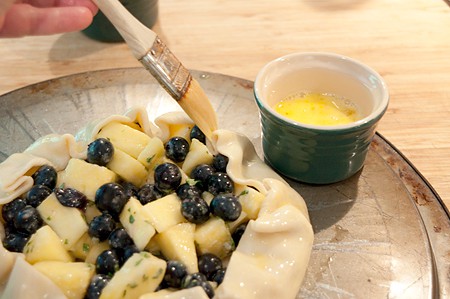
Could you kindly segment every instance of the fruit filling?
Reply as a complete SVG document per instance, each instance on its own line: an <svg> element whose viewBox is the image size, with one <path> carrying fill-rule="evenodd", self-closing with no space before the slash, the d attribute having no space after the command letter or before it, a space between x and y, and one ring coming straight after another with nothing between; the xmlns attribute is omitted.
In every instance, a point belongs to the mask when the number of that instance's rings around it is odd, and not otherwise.
<svg viewBox="0 0 450 299"><path fill-rule="evenodd" d="M2 206L2 221L6 229L3 246L10 251L24 253L27 262L44 267L46 263L57 261L64 263L58 266L71 271L70 265L84 263L85 268L75 269L84 272L85 278L78 287L86 292L84 299L110 298L108 294L122 294L124 298L134 298L129 294L142 294L164 289L181 289L200 286L211 299L214 295L214 290L222 281L226 271L225 263L236 246L249 219L256 216L262 196L257 190L244 186L237 186L226 173L228 158L221 154L212 155L206 146L204 134L195 126L189 131L189 139L179 136L174 136L164 143L160 140L152 140L141 132L122 124L113 124L100 132L99 137L87 145L87 159L71 159L65 170L58 173L51 165L43 165L33 175L34 185L25 195ZM114 278L132 266L130 258L137 264L147 259L146 268L142 277L127 277L128 285ZM182 170L186 158L191 166L190 174ZM144 164L138 161L142 153L148 153ZM154 173L152 178L140 177L140 173ZM154 280L152 288L142 282L150 279ZM124 130L128 134L126 143L122 138Z"/></svg>
<svg viewBox="0 0 450 299"><path fill-rule="evenodd" d="M31 282L42 284L42 296L47 298L51 288L55 298L86 299L218 298L295 298L305 273L312 245L313 235L305 203L301 196L261 161L248 140L229 131L217 132L218 139L207 145L205 136L191 121L180 122L177 115L168 118L175 121L157 134L150 134L144 122L136 121L147 116L137 113L133 121L117 115L105 121L91 132L81 131L76 142L68 134L55 138L56 142L42 145L48 152L37 151L34 144L26 152L13 155L0 165L0 186L1 232L0 261L4 267L0 271L0 296L23 297L27 289L20 286L17 277L29 272ZM282 286L284 280L296 277L288 288ZM9 176L15 177L9 185L4 183ZM39 297L32 286L32 298ZM53 142L51 138L44 138L42 142ZM29 285L29 280L20 284ZM6 189L10 186L18 189Z"/></svg>

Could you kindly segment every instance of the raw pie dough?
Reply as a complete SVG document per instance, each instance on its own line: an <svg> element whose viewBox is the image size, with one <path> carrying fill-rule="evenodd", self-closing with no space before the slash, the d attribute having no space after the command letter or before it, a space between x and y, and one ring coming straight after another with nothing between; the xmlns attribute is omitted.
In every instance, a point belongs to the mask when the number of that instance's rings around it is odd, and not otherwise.
<svg viewBox="0 0 450 299"><path fill-rule="evenodd" d="M313 241L313 231L310 223L306 205L302 197L258 157L251 142L245 136L226 130L216 130L213 135L213 141L209 146L215 151L229 157L227 172L235 183L254 187L265 196L258 218L249 222L247 228L236 249L231 256L223 283L215 291L217 299L252 299L295 298L299 290L307 268ZM193 123L183 112L173 112L165 114L156 119L154 124L150 122L144 108L134 108L122 115L114 115L102 120L95 121L89 124L75 136L69 134L59 135L53 134L40 138L22 153L13 154L0 165L0 206L11 201L28 191L33 185L32 175L41 165L48 164L54 166L57 171L64 170L70 158L86 159L87 145L91 142L102 127L113 121L124 123L138 123L146 134L159 137L163 142L168 140L171 128L177 125ZM66 298L59 288L50 280L25 261L23 255L6 251L0 241L0 298L41 298L52 299ZM169 293L162 291L141 296L142 299L158 298L177 299L197 299L208 298L200 287ZM0 222L0 237L4 238L4 231Z"/></svg>

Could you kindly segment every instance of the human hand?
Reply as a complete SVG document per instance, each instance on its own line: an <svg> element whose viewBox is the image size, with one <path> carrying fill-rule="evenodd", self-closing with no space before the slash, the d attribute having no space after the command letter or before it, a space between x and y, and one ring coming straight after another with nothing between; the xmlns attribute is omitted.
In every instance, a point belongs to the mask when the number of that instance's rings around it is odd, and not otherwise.
<svg viewBox="0 0 450 299"><path fill-rule="evenodd" d="M97 13L98 9L90 0L0 0L0 37L19 37L29 35L47 35L81 30L85 28L92 22L93 16Z"/></svg>

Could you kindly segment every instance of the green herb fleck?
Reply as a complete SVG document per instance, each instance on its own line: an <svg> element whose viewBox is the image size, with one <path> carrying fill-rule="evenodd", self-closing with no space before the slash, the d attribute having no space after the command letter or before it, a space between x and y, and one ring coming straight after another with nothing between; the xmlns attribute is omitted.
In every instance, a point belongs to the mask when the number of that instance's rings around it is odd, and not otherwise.
<svg viewBox="0 0 450 299"><path fill-rule="evenodd" d="M140 260L136 261L135 266L137 266L142 263L143 259L138 259Z"/></svg>
<svg viewBox="0 0 450 299"><path fill-rule="evenodd" d="M154 158L155 156L155 154L152 156L147 158L146 161L149 165Z"/></svg>
<svg viewBox="0 0 450 299"><path fill-rule="evenodd" d="M33 240L31 240L31 242L30 240L26 246L26 252L25 252L26 254L31 253L33 252L34 246Z"/></svg>
<svg viewBox="0 0 450 299"><path fill-rule="evenodd" d="M49 216L45 219L48 221L51 221L52 217L51 219L51 216Z"/></svg>
<svg viewBox="0 0 450 299"><path fill-rule="evenodd" d="M67 245L69 241L67 240L69 239L64 239L64 244Z"/></svg>
<svg viewBox="0 0 450 299"><path fill-rule="evenodd" d="M148 280L149 277L147 276L149 275L143 274L142 279L142 281L144 281Z"/></svg>
<svg viewBox="0 0 450 299"><path fill-rule="evenodd" d="M198 182L200 181L193 179L189 178L185 181L191 186L193 186L197 184L197 182Z"/></svg>
<svg viewBox="0 0 450 299"><path fill-rule="evenodd" d="M245 190L241 192L239 196L241 196L249 194L249 191L247 190Z"/></svg>
<svg viewBox="0 0 450 299"><path fill-rule="evenodd" d="M156 279L162 275L164 271L162 268L159 268L158 270L152 278L152 279Z"/></svg>
<svg viewBox="0 0 450 299"><path fill-rule="evenodd" d="M83 243L83 252L88 252L90 248L90 245L86 243Z"/></svg>
<svg viewBox="0 0 450 299"><path fill-rule="evenodd" d="M129 219L129 223L133 224L135 221L135 219L133 215L131 214L130 213Z"/></svg>

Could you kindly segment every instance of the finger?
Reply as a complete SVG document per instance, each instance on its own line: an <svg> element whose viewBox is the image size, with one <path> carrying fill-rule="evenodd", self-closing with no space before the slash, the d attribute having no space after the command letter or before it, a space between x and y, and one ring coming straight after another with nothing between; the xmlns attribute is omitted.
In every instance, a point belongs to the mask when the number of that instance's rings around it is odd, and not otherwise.
<svg viewBox="0 0 450 299"><path fill-rule="evenodd" d="M20 1L23 3L27 3L33 6L38 7L71 7L75 6L86 7L90 9L94 15L97 13L98 9L96 5L90 0L24 0Z"/></svg>
<svg viewBox="0 0 450 299"><path fill-rule="evenodd" d="M87 7L75 7L37 8L27 4L17 4L12 6L5 16L3 27L0 31L0 36L7 37L17 37L29 35L45 35L68 32L81 30L85 28L92 22L93 14Z"/></svg>

